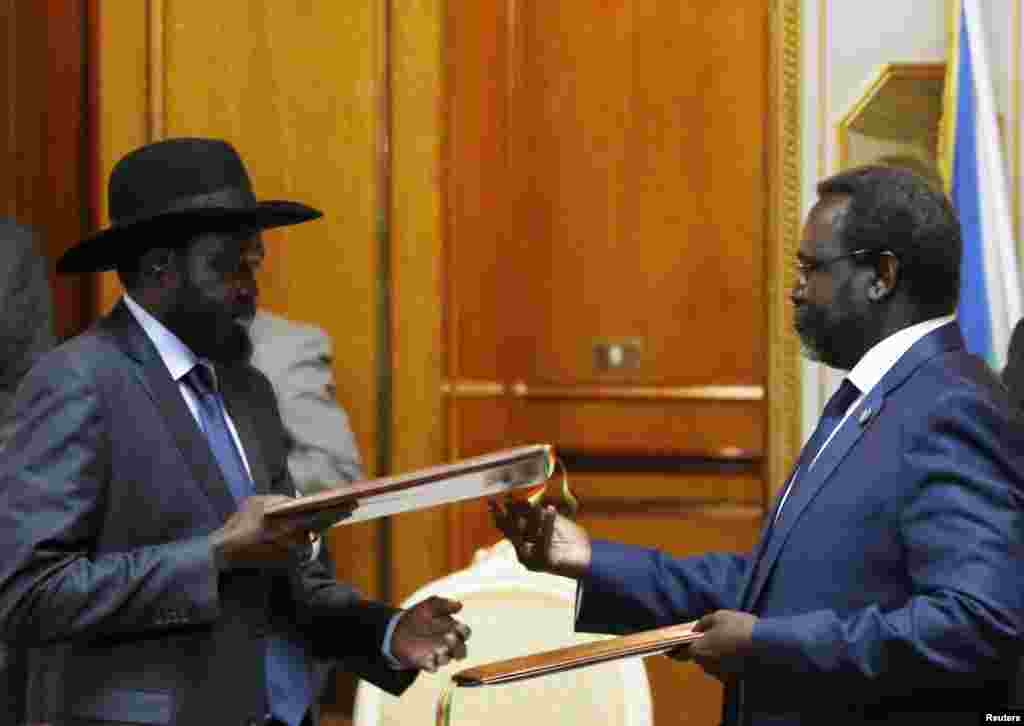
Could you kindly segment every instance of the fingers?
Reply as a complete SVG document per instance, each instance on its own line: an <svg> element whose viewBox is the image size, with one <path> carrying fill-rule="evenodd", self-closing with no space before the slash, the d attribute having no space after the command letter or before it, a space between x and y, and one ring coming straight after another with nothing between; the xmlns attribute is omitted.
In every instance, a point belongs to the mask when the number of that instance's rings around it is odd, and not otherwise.
<svg viewBox="0 0 1024 726"><path fill-rule="evenodd" d="M461 660L466 657L468 650L465 642L469 635L463 636L457 628L456 630L445 635L445 641L449 652L455 660Z"/></svg>
<svg viewBox="0 0 1024 726"><path fill-rule="evenodd" d="M687 644L673 649L665 653L665 655L679 662L688 662L695 659L694 658L693 652L689 644Z"/></svg>
<svg viewBox="0 0 1024 726"><path fill-rule="evenodd" d="M526 535L526 522L522 503L507 501L502 505L493 499L488 499L488 507L496 526L510 542L518 546Z"/></svg>
<svg viewBox="0 0 1024 726"><path fill-rule="evenodd" d="M315 513L294 520L297 527L306 530L316 532L325 530L350 517L356 506L352 503Z"/></svg>
<svg viewBox="0 0 1024 726"><path fill-rule="evenodd" d="M693 627L693 632L705 632L713 627L717 620L718 612L720 611L715 611L700 618Z"/></svg>
<svg viewBox="0 0 1024 726"><path fill-rule="evenodd" d="M454 623L454 619L444 617L459 612L462 608L462 603L458 601L438 596L432 596L414 606L414 609L423 612L430 619L443 620L447 619Z"/></svg>
<svg viewBox="0 0 1024 726"><path fill-rule="evenodd" d="M530 524L536 520L537 508L527 502L521 502L513 500L507 500L503 502L499 502L493 499L488 499L488 505L497 526L510 538L521 536L527 532Z"/></svg>
<svg viewBox="0 0 1024 726"><path fill-rule="evenodd" d="M523 564L532 569L543 566L552 538L557 517L557 511L549 505L542 508L523 502L507 500L501 504L489 499L488 504L496 525L515 548L519 559Z"/></svg>
<svg viewBox="0 0 1024 726"><path fill-rule="evenodd" d="M552 505L547 505L541 510L540 517L540 545L541 551L546 552L550 551L557 515L556 509Z"/></svg>
<svg viewBox="0 0 1024 726"><path fill-rule="evenodd" d="M465 640L457 629L451 628L436 638L436 643L427 654L424 667L431 672L443 667L453 660L461 660L465 658L468 652Z"/></svg>
<svg viewBox="0 0 1024 726"><path fill-rule="evenodd" d="M466 643L472 632L466 624L454 619L451 615L462 609L462 602L438 596L433 596L417 604L403 615L395 634L392 647L400 649L414 666L433 673L454 660L464 660L468 651Z"/></svg>

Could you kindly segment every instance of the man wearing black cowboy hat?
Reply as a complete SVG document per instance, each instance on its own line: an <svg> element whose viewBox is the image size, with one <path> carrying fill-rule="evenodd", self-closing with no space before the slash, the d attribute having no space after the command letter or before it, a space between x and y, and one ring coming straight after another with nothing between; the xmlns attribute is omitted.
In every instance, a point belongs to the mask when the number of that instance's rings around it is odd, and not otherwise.
<svg viewBox="0 0 1024 726"><path fill-rule="evenodd" d="M460 604L437 597L404 611L361 599L350 587L336 582L308 547L309 530L325 526L323 521L276 525L263 517L264 509L296 492L286 466L286 439L269 382L249 365L244 321L253 315L257 293L253 272L264 254L259 230L315 220L320 212L292 201L257 202L241 159L226 142L206 139L172 139L140 148L117 163L108 185L112 226L68 251L58 263L58 272L85 272L116 269L128 293L93 329L54 350L29 372L14 402L12 437L0 460L0 639L43 649L48 672L35 674L29 717L68 724L110 722L158 724L314 724L318 663L339 658L361 676L398 695L421 669L433 670L465 654L469 629L452 617Z"/></svg>

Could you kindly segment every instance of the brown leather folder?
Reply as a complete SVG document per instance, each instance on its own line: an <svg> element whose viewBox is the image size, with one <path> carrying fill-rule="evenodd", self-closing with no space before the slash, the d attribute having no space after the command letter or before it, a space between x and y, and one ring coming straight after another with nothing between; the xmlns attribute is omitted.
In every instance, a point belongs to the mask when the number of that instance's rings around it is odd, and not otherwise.
<svg viewBox="0 0 1024 726"><path fill-rule="evenodd" d="M266 516L272 518L297 517L318 523L310 525L310 529L325 528L334 524L346 524L472 498L501 495L520 488L542 485L554 471L554 452L549 444L536 444L502 450L446 464L413 471L399 475L366 480L330 489L280 504L267 510Z"/></svg>
<svg viewBox="0 0 1024 726"><path fill-rule="evenodd" d="M681 624L604 640L581 644L491 663L470 668L455 674L452 679L457 685L469 687L501 684L534 678L630 657L660 654L683 646L700 638L702 633L693 632L694 621Z"/></svg>

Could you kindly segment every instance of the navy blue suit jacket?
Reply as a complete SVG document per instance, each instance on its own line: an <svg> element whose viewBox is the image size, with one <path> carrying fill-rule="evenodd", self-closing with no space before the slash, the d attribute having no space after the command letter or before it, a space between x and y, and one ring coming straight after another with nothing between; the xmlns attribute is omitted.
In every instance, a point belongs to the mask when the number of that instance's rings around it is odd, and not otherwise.
<svg viewBox="0 0 1024 726"><path fill-rule="evenodd" d="M343 658L351 669L393 693L402 692L415 673L390 670L379 650L394 608L362 599L351 587L336 582L321 562L308 562L287 571L216 571L207 537L237 509L208 444L156 349L123 303L91 330L54 350L29 372L15 399L12 436L0 456L0 638L45 649L33 678L44 696L30 704L30 718L60 723L239 724L265 716L265 636L274 631L305 645L309 657ZM247 454L257 494L295 494L286 465L286 437L268 380L249 365L218 369L223 395Z"/></svg>
<svg viewBox="0 0 1024 726"><path fill-rule="evenodd" d="M810 471L802 476L774 533L766 531L751 555L713 554L678 560L648 549L595 541L577 626L581 630L623 633L691 620L717 609L737 609L757 614L753 652L740 683L727 688L726 720L752 724L851 722L895 712L991 710L1006 704L1024 626L1024 432L1000 383L980 359L966 353L955 322L924 336L901 358L843 424ZM773 522L777 501L766 521Z"/></svg>

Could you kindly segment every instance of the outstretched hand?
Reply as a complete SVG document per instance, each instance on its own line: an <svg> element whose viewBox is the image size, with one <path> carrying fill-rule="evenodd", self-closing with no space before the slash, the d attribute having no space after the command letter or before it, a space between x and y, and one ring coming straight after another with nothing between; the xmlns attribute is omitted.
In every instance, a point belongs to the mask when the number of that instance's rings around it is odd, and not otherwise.
<svg viewBox="0 0 1024 726"><path fill-rule="evenodd" d="M519 560L529 569L551 573L572 578L579 578L589 569L591 557L590 539L585 530L563 515L550 505L537 506L524 502L509 500L499 503L489 499L488 504L495 525L514 546Z"/></svg>
<svg viewBox="0 0 1024 726"><path fill-rule="evenodd" d="M391 653L404 667L435 672L452 660L461 660L467 656L466 642L471 634L470 627L450 616L463 608L460 602L440 597L433 596L404 611L395 628L391 644Z"/></svg>

